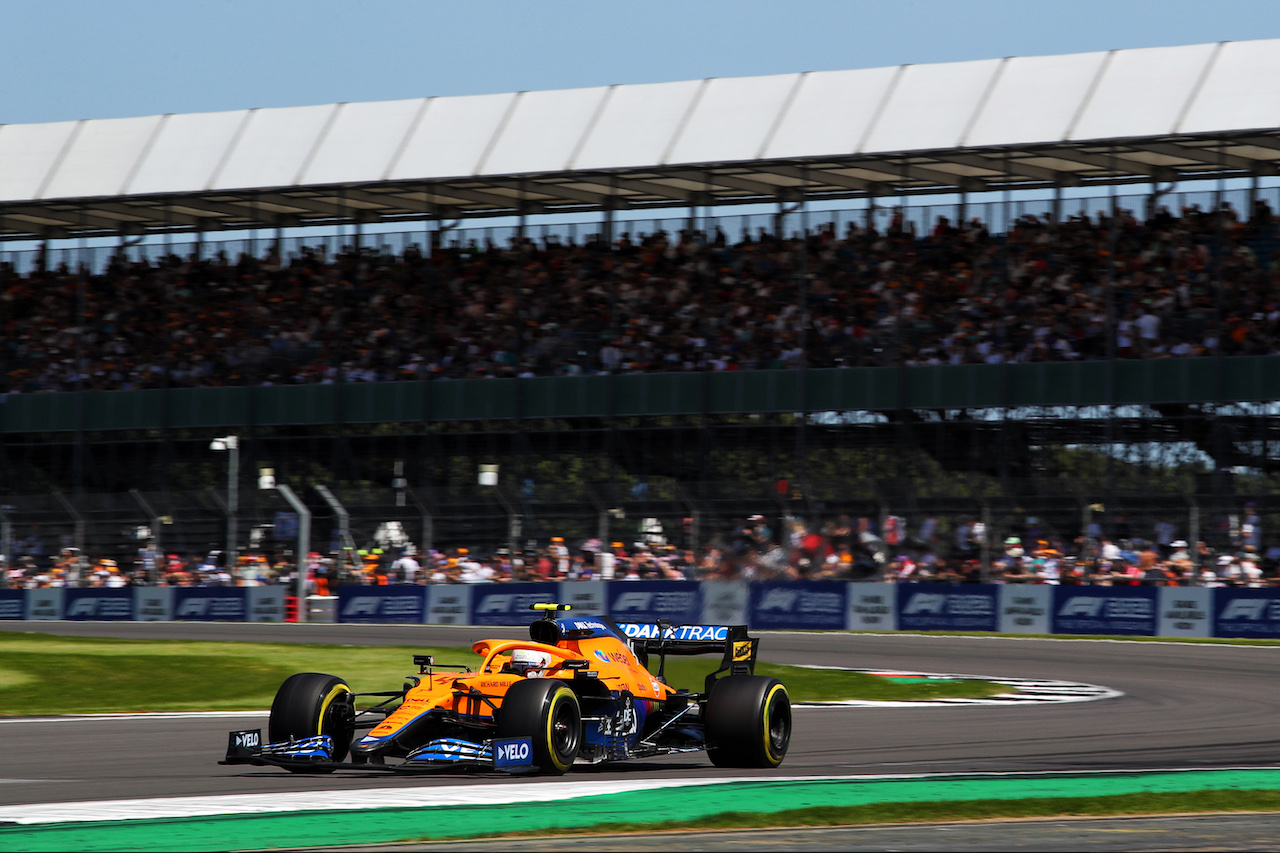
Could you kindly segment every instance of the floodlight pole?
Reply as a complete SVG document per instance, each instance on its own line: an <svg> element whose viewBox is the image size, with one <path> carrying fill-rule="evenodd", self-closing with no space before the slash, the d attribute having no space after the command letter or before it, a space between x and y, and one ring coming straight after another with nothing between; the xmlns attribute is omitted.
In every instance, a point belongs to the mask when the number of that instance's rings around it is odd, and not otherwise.
<svg viewBox="0 0 1280 853"><path fill-rule="evenodd" d="M296 553L296 588L295 595L297 600L296 621L300 623L307 621L307 610L306 606L307 556L310 550L310 539L312 512L297 496L288 485L277 483L275 488L286 500L298 516L298 523Z"/></svg>
<svg viewBox="0 0 1280 853"><path fill-rule="evenodd" d="M229 436L228 449L229 456L228 471L228 518L226 559L225 566L228 573L233 572L237 559L237 550L236 533L238 525L238 493L239 461L238 440L233 436Z"/></svg>
<svg viewBox="0 0 1280 853"><path fill-rule="evenodd" d="M227 542L225 554L225 566L228 572L232 572L235 567L237 555L236 546L236 532L238 525L238 495L239 461L238 438L235 434L213 439L209 449L216 451L226 451L228 455L227 516Z"/></svg>

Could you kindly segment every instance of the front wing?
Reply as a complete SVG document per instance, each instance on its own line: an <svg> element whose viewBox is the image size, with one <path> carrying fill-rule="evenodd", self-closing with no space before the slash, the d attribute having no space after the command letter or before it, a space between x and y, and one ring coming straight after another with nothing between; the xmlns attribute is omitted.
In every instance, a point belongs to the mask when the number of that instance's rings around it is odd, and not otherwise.
<svg viewBox="0 0 1280 853"><path fill-rule="evenodd" d="M279 743L262 743L261 730L230 731L226 756L219 764L232 765L275 766L298 771L326 772L338 769L409 773L424 772L446 768L472 768L497 770L507 772L525 772L535 769L532 763L532 744L530 738L488 739L476 742L455 738L440 738L420 746L398 763L362 763L333 761L333 740L326 735Z"/></svg>

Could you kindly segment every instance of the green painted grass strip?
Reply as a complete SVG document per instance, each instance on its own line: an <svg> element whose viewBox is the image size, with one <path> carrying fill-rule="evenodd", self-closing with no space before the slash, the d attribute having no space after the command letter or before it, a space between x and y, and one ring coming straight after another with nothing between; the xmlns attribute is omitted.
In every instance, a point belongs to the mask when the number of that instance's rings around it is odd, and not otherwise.
<svg viewBox="0 0 1280 853"><path fill-rule="evenodd" d="M482 805L316 812L51 824L0 828L0 851L179 851L215 851L388 842L406 839L436 839L476 837L519 831L551 831L643 823L659 828L735 812L767 814L883 804L957 803L964 801L1020 801L1049 798L1078 800L1139 794L1184 794L1201 791L1280 791L1280 770L1261 770L1125 773L1078 776L955 776L908 779L728 783L670 790L594 796L554 803Z"/></svg>

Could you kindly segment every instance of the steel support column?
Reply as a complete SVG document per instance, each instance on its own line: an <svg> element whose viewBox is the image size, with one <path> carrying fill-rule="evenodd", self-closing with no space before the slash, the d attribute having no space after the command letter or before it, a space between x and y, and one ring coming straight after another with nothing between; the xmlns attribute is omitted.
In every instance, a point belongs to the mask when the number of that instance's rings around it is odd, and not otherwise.
<svg viewBox="0 0 1280 853"><path fill-rule="evenodd" d="M310 548L312 514L310 510L298 497L289 486L277 483L276 488L298 515L297 542L295 556L296 576L295 595L297 600L296 615L297 622L301 623L307 621L307 609L306 604L307 558Z"/></svg>

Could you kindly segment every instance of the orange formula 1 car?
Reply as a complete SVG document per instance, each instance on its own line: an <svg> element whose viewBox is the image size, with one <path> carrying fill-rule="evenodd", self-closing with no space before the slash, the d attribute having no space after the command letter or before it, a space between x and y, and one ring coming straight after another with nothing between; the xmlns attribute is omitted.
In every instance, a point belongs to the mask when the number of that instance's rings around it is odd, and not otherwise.
<svg viewBox="0 0 1280 853"><path fill-rule="evenodd" d="M786 687L777 680L754 675L758 639L747 636L746 627L625 623L598 616L579 618L558 615L569 605L535 604L531 609L548 611L530 626L530 640L479 640L472 648L482 658L476 668L435 664L431 656L413 656L419 671L398 691L356 695L342 678L318 673L294 674L281 686L271 707L267 743L259 730L231 732L225 764L273 765L297 772L327 772L342 768L407 772L441 768L489 768L512 772L565 773L571 766L706 750L713 764L724 767L777 767L787 754L793 717ZM721 664L698 692L668 686L663 674L667 655L721 655ZM382 701L357 713L355 700L368 697Z"/></svg>

